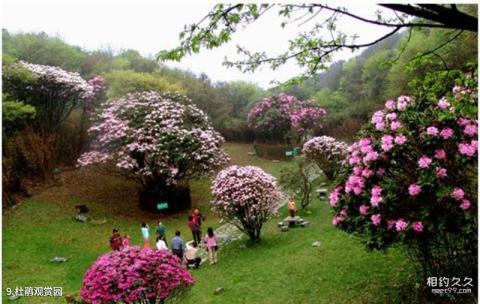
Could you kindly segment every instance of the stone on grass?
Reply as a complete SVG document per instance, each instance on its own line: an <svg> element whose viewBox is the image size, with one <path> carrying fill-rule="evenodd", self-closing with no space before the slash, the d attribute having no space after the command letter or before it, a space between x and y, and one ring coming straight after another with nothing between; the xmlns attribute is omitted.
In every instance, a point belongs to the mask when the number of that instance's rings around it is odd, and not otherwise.
<svg viewBox="0 0 480 304"><path fill-rule="evenodd" d="M248 152L248 155L251 156L256 156L256 153L254 152Z"/></svg>
<svg viewBox="0 0 480 304"><path fill-rule="evenodd" d="M281 232L287 232L289 229L289 227L287 226L281 226L280 228Z"/></svg>
<svg viewBox="0 0 480 304"><path fill-rule="evenodd" d="M321 246L321 242L319 241L314 241L316 242L312 243L312 247L320 247Z"/></svg>
<svg viewBox="0 0 480 304"><path fill-rule="evenodd" d="M224 291L224 288L222 287L218 287L214 290L214 294L217 295Z"/></svg>
<svg viewBox="0 0 480 304"><path fill-rule="evenodd" d="M84 215L78 214L80 215L76 215L74 218L75 221L82 222L87 222L88 218Z"/></svg>
<svg viewBox="0 0 480 304"><path fill-rule="evenodd" d="M309 227L309 222L307 221L303 221L305 222L301 223L301 226L304 227Z"/></svg>
<svg viewBox="0 0 480 304"><path fill-rule="evenodd" d="M57 256L53 258L50 261L50 262L55 263L63 263L68 261L68 258L64 257L59 257Z"/></svg>

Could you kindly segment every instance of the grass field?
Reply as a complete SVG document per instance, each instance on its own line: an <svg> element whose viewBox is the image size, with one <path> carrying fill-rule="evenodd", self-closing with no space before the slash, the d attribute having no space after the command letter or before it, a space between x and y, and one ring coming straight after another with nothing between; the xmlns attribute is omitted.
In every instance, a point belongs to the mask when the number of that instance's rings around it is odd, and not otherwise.
<svg viewBox="0 0 480 304"><path fill-rule="evenodd" d="M206 265L192 272L197 281L184 302L189 303L386 303L411 271L408 260L398 251L391 251L387 254L379 253L367 253L359 241L332 227L330 210L326 203L315 200L310 209L310 214L300 214L310 222L312 227L292 229L284 234L276 229L277 219L270 221L263 230L261 244L250 244L244 239L227 245L219 252L219 263L212 266ZM146 220L153 229L158 216L140 211L137 206L137 191L135 185L118 177L114 177L88 168L60 173L58 184L48 188L5 213L3 219L3 293L6 287L45 286L62 286L64 293L78 294L84 273L97 257L109 250L108 241L112 227L119 227L122 233L130 234L132 244L141 244L140 223ZM228 143L225 147L234 164L259 166L275 175L288 163L277 163L246 155L253 148L249 145ZM209 212L210 183L207 179L191 182L193 207L199 208L208 216L204 226L218 227L218 218ZM190 235L186 223L189 212L163 219L170 238L177 228L189 239ZM73 206L79 203L85 203L91 208L90 216L97 220L107 220L104 224L73 222L72 217L75 213ZM22 298L15 303L66 303L63 298ZM54 265L48 261L55 256L69 257L69 262ZM216 287L222 287L226 290L217 296L212 293ZM323 244L318 249L311 246L313 241L319 241Z"/></svg>

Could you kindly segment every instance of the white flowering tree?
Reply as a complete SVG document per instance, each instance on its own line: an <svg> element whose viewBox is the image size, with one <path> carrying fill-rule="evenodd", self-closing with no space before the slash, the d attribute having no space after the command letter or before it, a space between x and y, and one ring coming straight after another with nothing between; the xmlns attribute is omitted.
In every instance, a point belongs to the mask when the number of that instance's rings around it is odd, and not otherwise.
<svg viewBox="0 0 480 304"><path fill-rule="evenodd" d="M302 150L302 154L306 159L315 163L324 173L329 180L333 180L336 176L347 155L347 144L341 141L337 141L335 138L327 136L322 136L313 138L305 143Z"/></svg>
<svg viewBox="0 0 480 304"><path fill-rule="evenodd" d="M82 78L79 74L66 71L58 67L33 64L22 61L12 64L6 67L2 79L5 87L11 96L35 107L37 127L44 131L52 131L69 116L74 109L84 103L91 102L94 96L94 87Z"/></svg>
<svg viewBox="0 0 480 304"><path fill-rule="evenodd" d="M192 104L175 102L154 92L141 92L127 95L123 98L107 103L99 115L98 120L88 131L94 137L91 147L91 151L82 154L78 161L79 165L83 166L95 163L101 163L112 160L120 170L136 180L141 184L143 193L150 193L142 204L150 205L167 194L182 180L187 180L211 175L216 169L228 162L228 157L219 146L225 141L212 127L206 114Z"/></svg>
<svg viewBox="0 0 480 304"><path fill-rule="evenodd" d="M260 168L252 166L238 167L240 166L231 166L218 173L212 185L213 201L212 199L213 210L223 219L233 224L250 237L251 240L256 241L260 240L260 234L263 224L276 212L281 195L277 188L276 181L274 177L266 173Z"/></svg>

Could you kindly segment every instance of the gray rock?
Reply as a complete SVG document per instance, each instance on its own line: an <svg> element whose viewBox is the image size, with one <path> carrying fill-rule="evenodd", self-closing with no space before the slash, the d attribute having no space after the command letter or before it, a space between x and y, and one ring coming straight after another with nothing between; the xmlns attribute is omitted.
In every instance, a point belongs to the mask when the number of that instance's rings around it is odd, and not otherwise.
<svg viewBox="0 0 480 304"><path fill-rule="evenodd" d="M222 287L217 287L214 291L214 295L217 295L223 292L224 290L224 288Z"/></svg>
<svg viewBox="0 0 480 304"><path fill-rule="evenodd" d="M281 232L287 232L289 229L289 227L287 226L281 226L280 228Z"/></svg>
<svg viewBox="0 0 480 304"><path fill-rule="evenodd" d="M63 263L68 261L68 258L64 257L59 257L57 256L53 258L50 261L50 262L55 263Z"/></svg>
<svg viewBox="0 0 480 304"><path fill-rule="evenodd" d="M79 215L81 214L77 215L74 218L75 221L82 222L87 222L88 218L84 215Z"/></svg>
<svg viewBox="0 0 480 304"><path fill-rule="evenodd" d="M256 156L256 153L254 152L248 152L248 155L251 156Z"/></svg>
<svg viewBox="0 0 480 304"><path fill-rule="evenodd" d="M321 242L319 241L314 241L316 242L312 243L312 247L320 247L321 246Z"/></svg>

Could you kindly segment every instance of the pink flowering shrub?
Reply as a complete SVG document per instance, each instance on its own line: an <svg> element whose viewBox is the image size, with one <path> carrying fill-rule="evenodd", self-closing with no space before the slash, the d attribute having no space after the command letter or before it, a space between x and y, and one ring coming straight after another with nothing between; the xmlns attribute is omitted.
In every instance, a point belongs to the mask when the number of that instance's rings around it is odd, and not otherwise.
<svg viewBox="0 0 480 304"><path fill-rule="evenodd" d="M180 296L186 292L195 282L194 278L182 267L179 258L167 251L148 249L142 249L137 246L131 246L119 251L113 251L99 257L84 275L83 284L80 294L89 304L120 303L163 303L167 300Z"/></svg>
<svg viewBox="0 0 480 304"><path fill-rule="evenodd" d="M233 224L249 236L251 240L258 241L260 238L260 234L262 226L270 217L276 213L281 194L278 190L275 178L268 174L258 167L250 166L241 167L237 166L231 166L218 173L212 184L213 206L212 210L218 214L223 219Z"/></svg>
<svg viewBox="0 0 480 304"><path fill-rule="evenodd" d="M308 141L303 145L302 154L306 159L315 163L324 173L328 179L333 180L336 176L347 155L347 144L343 142L335 140L335 138L327 136L322 136L320 137L315 137Z"/></svg>
<svg viewBox="0 0 480 304"><path fill-rule="evenodd" d="M249 112L247 118L249 127L254 129L258 139L262 139L266 141L291 141L295 142L305 136L315 128L320 127L321 120L326 114L325 110L307 101L300 101L295 97L281 93L276 97L266 97L260 102L255 105Z"/></svg>
<svg viewBox="0 0 480 304"><path fill-rule="evenodd" d="M36 121L39 128L46 131L51 131L66 119L74 109L91 100L94 96L94 88L77 73L68 72L58 67L42 65L32 64L22 61L13 63L6 68L2 77L4 85L13 97L26 103L32 105L36 108ZM29 73L31 77L25 77L25 72Z"/></svg>
<svg viewBox="0 0 480 304"><path fill-rule="evenodd" d="M425 272L431 275L476 264L476 258L477 204L477 155L478 151L477 126L477 75L467 74L456 80L456 88L439 96L426 89L415 97L401 96L396 101L388 100L385 108L373 114L371 123L361 131L361 139L350 146L344 173L330 195L330 203L336 213L331 223L343 230L363 236L368 249L385 249L397 243L403 243L412 251ZM456 256L450 256L454 247Z"/></svg>
<svg viewBox="0 0 480 304"><path fill-rule="evenodd" d="M150 191L161 193L176 185L179 181L208 176L212 174L215 170L228 162L228 156L220 147L224 140L219 133L213 129L208 118L205 113L192 104L176 102L164 97L154 92L144 92L127 95L123 98L105 104L102 110L98 115L97 122L88 130L94 139L91 145L91 150L81 155L78 161L80 167L96 163L101 163L112 160L120 170L138 181L144 188Z"/></svg>

